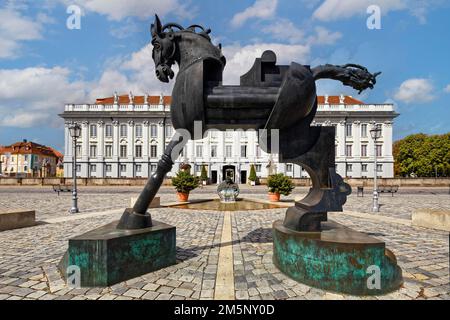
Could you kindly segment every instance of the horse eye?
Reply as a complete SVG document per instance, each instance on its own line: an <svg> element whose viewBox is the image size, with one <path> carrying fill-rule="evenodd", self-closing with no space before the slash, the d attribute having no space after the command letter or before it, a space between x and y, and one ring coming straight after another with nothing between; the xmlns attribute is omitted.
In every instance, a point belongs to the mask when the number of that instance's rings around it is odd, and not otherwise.
<svg viewBox="0 0 450 320"><path fill-rule="evenodd" d="M160 48L160 44L159 43L155 43L154 46L155 49L159 50Z"/></svg>

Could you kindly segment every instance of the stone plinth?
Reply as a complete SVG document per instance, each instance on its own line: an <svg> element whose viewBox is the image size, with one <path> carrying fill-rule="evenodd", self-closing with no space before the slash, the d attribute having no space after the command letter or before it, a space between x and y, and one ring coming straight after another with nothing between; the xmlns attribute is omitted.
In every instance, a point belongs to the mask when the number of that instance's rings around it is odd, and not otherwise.
<svg viewBox="0 0 450 320"><path fill-rule="evenodd" d="M69 266L77 266L80 271L80 282L82 287L101 287L110 286L119 282L125 281L171 265L176 264L176 228L161 222L153 221L153 226L149 228L133 230L121 230L116 228L118 221L109 224L76 237L69 240L69 247L59 266L61 273L65 276Z"/></svg>
<svg viewBox="0 0 450 320"><path fill-rule="evenodd" d="M354 295L379 295L399 289L402 283L402 271L397 265L395 256L385 247L385 243L367 235L350 229L333 222L322 222L322 232L297 232L284 227L282 221L276 221L273 225L274 254L273 259L275 265L284 273L295 280L313 287L336 292ZM373 287L372 276L377 266L380 274L379 289Z"/></svg>
<svg viewBox="0 0 450 320"><path fill-rule="evenodd" d="M424 209L420 209L413 212L412 217L412 224L416 226L441 230L450 232L450 210L442 210Z"/></svg>
<svg viewBox="0 0 450 320"><path fill-rule="evenodd" d="M2 231L21 228L28 227L32 226L36 224L35 217L35 211L33 210L26 211L20 210L0 210L0 231Z"/></svg>

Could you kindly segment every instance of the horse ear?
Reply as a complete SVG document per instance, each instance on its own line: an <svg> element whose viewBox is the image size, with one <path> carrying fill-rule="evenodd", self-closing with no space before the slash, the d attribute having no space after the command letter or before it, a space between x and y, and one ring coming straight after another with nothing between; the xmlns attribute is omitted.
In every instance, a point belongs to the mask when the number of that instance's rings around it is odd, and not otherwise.
<svg viewBox="0 0 450 320"><path fill-rule="evenodd" d="M155 14L155 20L154 24L151 25L151 32L153 37L155 37L161 33L162 29L162 25L160 20L158 16L158 15Z"/></svg>

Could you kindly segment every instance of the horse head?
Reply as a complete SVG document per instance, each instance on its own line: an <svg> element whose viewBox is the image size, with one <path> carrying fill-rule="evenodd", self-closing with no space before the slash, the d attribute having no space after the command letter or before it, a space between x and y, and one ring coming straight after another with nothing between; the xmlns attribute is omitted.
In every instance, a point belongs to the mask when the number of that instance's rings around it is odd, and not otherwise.
<svg viewBox="0 0 450 320"><path fill-rule="evenodd" d="M169 79L173 79L174 73L171 68L175 61L175 56L177 47L175 39L180 36L180 35L173 31L172 27L177 25L171 24L168 26L162 26L159 16L155 15L155 23L151 25L152 44L153 46L152 55L155 65L155 70L156 76L160 81L165 82L169 82ZM171 28L167 33L165 30L166 28ZM182 29L181 27L178 28Z"/></svg>
<svg viewBox="0 0 450 320"><path fill-rule="evenodd" d="M221 53L221 45L216 47L211 42L211 38L209 37L210 29L205 29L201 26L197 25L192 25L185 29L181 25L174 23L170 23L163 25L157 15L155 15L155 21L151 26L152 44L153 46L152 55L155 65L155 72L158 79L163 82L167 82L174 77L174 73L171 67L176 61L180 66L181 70L183 61L186 63L203 57L203 54L210 56L215 56L225 65L226 59ZM185 44L193 47L183 50L180 54L180 46L182 46L182 36L188 39ZM196 29L200 29L200 32L196 32ZM174 28L179 29L174 31ZM200 50L203 52L198 52Z"/></svg>

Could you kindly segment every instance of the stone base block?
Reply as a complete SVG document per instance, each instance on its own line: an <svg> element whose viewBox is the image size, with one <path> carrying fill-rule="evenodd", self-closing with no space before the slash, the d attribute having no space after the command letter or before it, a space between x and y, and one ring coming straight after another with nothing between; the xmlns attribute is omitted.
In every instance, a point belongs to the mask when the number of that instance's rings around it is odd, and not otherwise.
<svg viewBox="0 0 450 320"><path fill-rule="evenodd" d="M276 221L273 225L273 231L274 251L273 260L278 269L293 279L310 286L326 290L354 295L377 295L387 293L399 289L402 283L402 272L393 253L385 248L385 243L367 235L350 229L334 222L328 222L322 223L322 232L298 232L285 228L282 221Z"/></svg>
<svg viewBox="0 0 450 320"><path fill-rule="evenodd" d="M176 263L176 227L153 220L153 226L149 228L133 230L120 230L116 228L118 222L114 222L76 237L69 240L69 248L60 263L59 268L63 276L67 276L67 272L71 273L75 266L79 268L80 283L82 287L106 287L172 265Z"/></svg>
<svg viewBox="0 0 450 320"><path fill-rule="evenodd" d="M424 209L420 209L413 212L412 217L412 223L413 225L422 227L429 228L446 231L450 231L450 210L440 210Z"/></svg>
<svg viewBox="0 0 450 320"><path fill-rule="evenodd" d="M0 211L0 231L2 231L21 228L28 227L36 225L35 216L35 211L33 210L26 211L20 210L10 210L6 211Z"/></svg>
<svg viewBox="0 0 450 320"><path fill-rule="evenodd" d="M160 197L154 197L154 198L150 204L148 208L156 208L160 207ZM130 208L133 208L134 205L138 198L139 197L132 197L130 200Z"/></svg>

